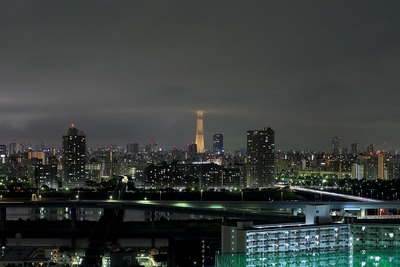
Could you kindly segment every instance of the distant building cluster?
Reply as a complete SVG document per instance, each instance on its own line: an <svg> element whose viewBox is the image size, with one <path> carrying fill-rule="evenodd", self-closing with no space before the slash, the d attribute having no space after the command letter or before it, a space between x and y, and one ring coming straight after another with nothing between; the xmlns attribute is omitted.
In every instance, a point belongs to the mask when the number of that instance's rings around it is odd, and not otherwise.
<svg viewBox="0 0 400 267"><path fill-rule="evenodd" d="M136 188L149 189L196 189L200 190L221 189L267 188L283 181L289 181L293 178L302 179L320 179L319 184L323 183L325 178L336 179L348 178L361 180L392 179L400 178L400 156L393 151L376 151L372 144L360 149L358 142L351 144L350 149L341 147L341 138L335 135L331 138L331 152L301 151L283 151L275 149L275 131L270 127L254 130L248 130L243 139L247 141L246 148L238 151L224 150L224 135L219 132L212 134L212 147L208 149L204 147L204 111L197 111L195 142L187 145L185 149L174 148L167 150L160 149L156 140L152 139L143 145L133 142L123 147L115 146L90 148L86 146L87 135L72 124L62 137L62 148L46 148L43 142L38 146L19 142L0 145L0 184L3 188L20 183L26 183L35 188L91 188L97 184L119 175L127 175L133 181Z"/></svg>
<svg viewBox="0 0 400 267"><path fill-rule="evenodd" d="M324 152L301 150L303 151L277 151L276 156L275 175L278 180L281 178L315 176L313 177L348 178L360 180L378 180L376 179L387 180L396 179L400 177L400 155L395 151L388 150L382 151L376 151L373 144L370 144L363 149L360 148L358 143L352 143L349 150L340 146L340 137L334 135L331 142L332 148L330 153Z"/></svg>

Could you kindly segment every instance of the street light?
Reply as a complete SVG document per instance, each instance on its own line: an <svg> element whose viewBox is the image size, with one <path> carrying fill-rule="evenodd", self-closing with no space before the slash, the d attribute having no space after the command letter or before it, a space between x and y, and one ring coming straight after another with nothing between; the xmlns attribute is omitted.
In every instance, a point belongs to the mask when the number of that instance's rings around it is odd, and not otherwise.
<svg viewBox="0 0 400 267"><path fill-rule="evenodd" d="M202 198L203 194L203 190L202 189L200 190L201 196L201 202L203 200L203 196Z"/></svg>

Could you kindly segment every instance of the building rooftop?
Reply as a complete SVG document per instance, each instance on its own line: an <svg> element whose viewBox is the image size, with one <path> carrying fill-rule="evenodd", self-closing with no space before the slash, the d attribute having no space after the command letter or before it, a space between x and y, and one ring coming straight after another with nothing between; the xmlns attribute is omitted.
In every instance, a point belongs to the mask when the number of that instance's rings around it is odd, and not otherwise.
<svg viewBox="0 0 400 267"><path fill-rule="evenodd" d="M237 229L247 230L251 231L268 230L288 229L292 229L294 228L307 226L308 227L315 227L319 228L335 226L339 226L348 225L348 224L329 223L321 224L316 224L296 223L291 223L275 224L271 224L253 225L253 221L247 221L245 222L238 222L237 225Z"/></svg>
<svg viewBox="0 0 400 267"><path fill-rule="evenodd" d="M9 249L8 249L5 254L1 259L0 257L0 262L19 262L23 261L36 262L47 262L50 260L47 258L37 257L37 252L38 252L36 248L28 247L13 247Z"/></svg>

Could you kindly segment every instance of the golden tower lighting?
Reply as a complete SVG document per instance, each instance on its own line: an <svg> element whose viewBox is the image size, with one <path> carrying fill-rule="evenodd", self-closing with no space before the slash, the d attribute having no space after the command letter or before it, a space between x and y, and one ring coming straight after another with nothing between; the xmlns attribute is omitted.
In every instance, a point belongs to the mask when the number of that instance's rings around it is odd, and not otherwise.
<svg viewBox="0 0 400 267"><path fill-rule="evenodd" d="M203 124L203 111L197 111L197 122L196 137L197 153L204 153L204 143Z"/></svg>

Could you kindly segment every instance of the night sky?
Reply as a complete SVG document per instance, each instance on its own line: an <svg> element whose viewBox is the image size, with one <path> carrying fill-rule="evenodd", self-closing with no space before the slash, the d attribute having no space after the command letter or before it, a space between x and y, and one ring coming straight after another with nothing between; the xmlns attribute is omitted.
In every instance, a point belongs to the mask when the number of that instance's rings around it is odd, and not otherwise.
<svg viewBox="0 0 400 267"><path fill-rule="evenodd" d="M357 141L361 147L373 143L377 149L400 149L400 128L398 117L400 113L400 1L328 1L242 0L163 1L39 0L0 0L0 144L23 141L38 144L42 141L49 146L61 146L62 135L66 134L71 122L86 133L89 146L125 145L134 141L144 146L150 138L156 140L161 148L182 148L195 140L196 110L204 110L205 147L210 149L213 133L220 132L224 134L225 149L239 149L246 147L246 131L271 127L276 131L276 148L281 149L307 149L329 150L332 135L340 136L342 146L346 147Z"/></svg>

